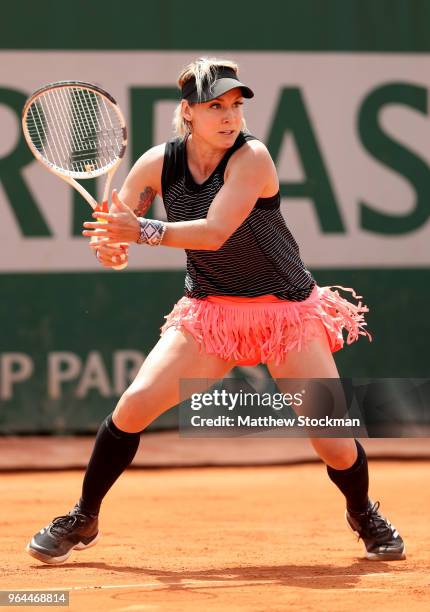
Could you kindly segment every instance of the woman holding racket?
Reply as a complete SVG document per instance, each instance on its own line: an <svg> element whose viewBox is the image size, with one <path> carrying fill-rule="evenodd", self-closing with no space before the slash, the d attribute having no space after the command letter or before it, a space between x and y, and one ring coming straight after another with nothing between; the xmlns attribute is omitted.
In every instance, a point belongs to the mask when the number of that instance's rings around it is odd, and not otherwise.
<svg viewBox="0 0 430 612"><path fill-rule="evenodd" d="M92 546L98 538L98 516L103 497L135 457L142 431L160 414L179 403L179 379L222 379L235 365L266 363L273 378L339 378L332 354L343 346L342 329L348 330L348 343L365 334L364 305L350 303L331 287L319 287L300 259L299 249L280 212L279 184L275 166L266 147L247 132L243 115L243 98L253 98L253 91L238 80L238 66L230 61L202 58L193 62L180 73L178 81L182 98L173 118L178 137L146 152L132 168L119 194L112 194L116 213L94 213L102 221L87 222L84 235L99 239L92 244L102 265L113 268L127 254L115 244L128 242L185 249L188 257L185 293L166 318L161 337L144 362L136 378L99 429L83 483L81 499L67 515L58 517L33 537L26 550L44 563L62 563L74 550ZM368 467L365 451L357 440L345 438L311 438L312 445L327 467L328 475L345 496L347 524L363 539L368 559L393 560L405 558L404 542L394 527L378 512L379 502L373 503L368 496ZM157 193L163 197L168 221L148 220L144 216Z"/></svg>

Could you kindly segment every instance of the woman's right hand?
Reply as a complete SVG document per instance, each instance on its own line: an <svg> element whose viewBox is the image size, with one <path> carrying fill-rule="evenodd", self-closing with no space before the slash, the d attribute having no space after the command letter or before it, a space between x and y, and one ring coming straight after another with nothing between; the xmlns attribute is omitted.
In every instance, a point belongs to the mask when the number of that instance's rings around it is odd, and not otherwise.
<svg viewBox="0 0 430 612"><path fill-rule="evenodd" d="M114 267L128 262L128 244L116 245L111 245L99 244L95 241L90 243L90 246L94 251L97 258L102 265L107 268L114 268Z"/></svg>

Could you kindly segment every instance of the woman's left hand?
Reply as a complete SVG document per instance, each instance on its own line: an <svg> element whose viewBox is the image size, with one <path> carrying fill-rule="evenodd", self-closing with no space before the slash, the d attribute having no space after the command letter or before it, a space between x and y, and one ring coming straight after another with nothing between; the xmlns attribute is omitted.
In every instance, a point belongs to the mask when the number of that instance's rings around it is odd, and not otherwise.
<svg viewBox="0 0 430 612"><path fill-rule="evenodd" d="M86 228L81 234L88 237L97 238L98 244L107 244L136 242L140 236L140 225L137 217L129 207L120 200L116 190L112 192L112 206L109 213L95 212L91 215L99 221L86 222L82 225Z"/></svg>

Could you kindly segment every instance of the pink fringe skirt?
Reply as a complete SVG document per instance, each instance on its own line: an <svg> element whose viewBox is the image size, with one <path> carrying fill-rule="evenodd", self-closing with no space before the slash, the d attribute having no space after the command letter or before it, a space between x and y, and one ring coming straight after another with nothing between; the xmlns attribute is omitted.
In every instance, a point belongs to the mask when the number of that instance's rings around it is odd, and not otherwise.
<svg viewBox="0 0 430 612"><path fill-rule="evenodd" d="M199 344L201 351L217 355L223 359L237 361L239 365L254 365L271 361L279 364L290 351L306 349L309 341L320 333L322 323L326 333L331 351L335 352L344 346L343 330L347 332L346 341L348 345L358 339L359 335L367 336L371 342L371 336L365 328L366 324L364 315L369 309L360 301L362 297L357 295L353 289L340 286L320 287L316 285L308 298L300 302L282 300L272 295L249 298L230 296L209 296L204 299L182 297L175 305L172 311L165 317L166 321L161 329L161 335L169 328L183 329L189 332ZM357 303L355 304L342 297L337 289L350 292Z"/></svg>

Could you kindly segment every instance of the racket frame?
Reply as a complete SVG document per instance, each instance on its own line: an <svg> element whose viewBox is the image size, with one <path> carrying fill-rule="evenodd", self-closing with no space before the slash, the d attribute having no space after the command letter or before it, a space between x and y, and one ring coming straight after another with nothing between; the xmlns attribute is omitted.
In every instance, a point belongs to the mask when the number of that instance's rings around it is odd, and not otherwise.
<svg viewBox="0 0 430 612"><path fill-rule="evenodd" d="M22 127L25 139L34 156L46 169L60 178L75 189L84 198L94 211L108 212L109 208L109 196L112 179L125 154L127 143L127 129L124 117L119 106L113 96L99 86L82 81L74 80L66 80L48 84L38 89L26 100L22 113ZM121 125L123 141L121 149L116 160L103 168L81 172L66 171L51 162L45 157L40 152L33 143L27 125L27 117L29 109L36 99L47 92L62 87L67 88L80 87L104 96L114 108ZM96 178L107 174L103 193L102 202L98 203L95 199L75 178L85 179ZM127 263L113 267L117 270L127 267ZM94 242L98 240L96 238L90 241ZM103 221L99 217L98 221ZM119 243L119 245L127 243Z"/></svg>

